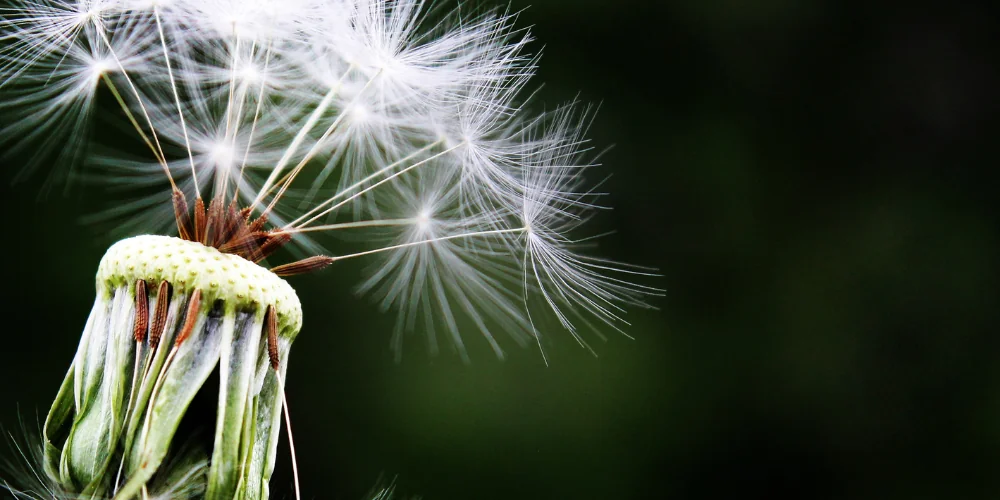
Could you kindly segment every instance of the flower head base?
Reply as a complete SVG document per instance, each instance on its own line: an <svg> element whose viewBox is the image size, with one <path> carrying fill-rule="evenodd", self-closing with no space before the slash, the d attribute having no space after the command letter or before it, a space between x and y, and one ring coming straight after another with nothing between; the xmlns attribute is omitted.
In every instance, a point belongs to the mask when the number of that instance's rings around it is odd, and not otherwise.
<svg viewBox="0 0 1000 500"><path fill-rule="evenodd" d="M193 399L213 371L219 369L220 383L213 451L203 478L207 498L268 498L267 482L273 469L280 421L283 384L289 349L301 326L301 311L296 293L280 277L236 255L225 254L199 243L161 236L141 236L122 241L111 247L102 260L97 277L97 297L74 361L45 423L44 469L49 478L65 492L126 499L141 495L161 476L179 425Z"/></svg>

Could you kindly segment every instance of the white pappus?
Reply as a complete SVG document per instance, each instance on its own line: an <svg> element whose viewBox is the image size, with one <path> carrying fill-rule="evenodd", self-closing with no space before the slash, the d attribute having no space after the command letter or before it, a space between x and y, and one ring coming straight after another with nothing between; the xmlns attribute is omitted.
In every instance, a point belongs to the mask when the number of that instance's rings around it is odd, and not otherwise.
<svg viewBox="0 0 1000 500"><path fill-rule="evenodd" d="M441 332L465 360L460 317L484 334L498 355L504 355L498 332L506 332L519 344L543 344L537 316L543 304L583 346L582 327L622 329L624 305L647 307L643 298L661 291L639 283L650 271L583 254L580 227L599 206L599 193L586 183L585 172L597 164L585 133L591 113L574 103L534 116L525 106L523 94L539 59L527 51L530 33L515 26L516 13L461 4L450 11L418 0L20 0L0 9L0 106L15 119L3 126L2 139L13 151L46 150L59 143L60 163L72 165L88 155L88 174L121 188L167 186L189 199L229 199L267 217L278 233L289 235L309 253L320 252L315 233L370 231L384 246L330 258L331 262L367 255L378 259L359 288L399 312L399 329L392 343L398 354L403 330L427 329L432 351L439 346L434 332ZM113 98L133 130L119 133L148 150L144 160L119 147L86 152L94 134L88 130L100 91ZM128 231L164 231L175 210L168 196L124 199L114 211Z"/></svg>

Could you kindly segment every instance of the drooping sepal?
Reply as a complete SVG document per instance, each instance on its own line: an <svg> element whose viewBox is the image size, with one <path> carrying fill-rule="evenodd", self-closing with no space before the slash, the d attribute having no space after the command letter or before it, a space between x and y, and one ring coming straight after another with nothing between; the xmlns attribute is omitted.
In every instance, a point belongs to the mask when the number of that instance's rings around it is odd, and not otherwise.
<svg viewBox="0 0 1000 500"><path fill-rule="evenodd" d="M267 483L273 470L280 427L283 384L289 348L301 322L298 299L282 280L269 273L251 263L244 261L250 268L222 259L208 263L214 249L204 254L189 241L176 246L157 236L143 244L117 245L105 257L98 278L97 297L73 361L47 417L44 429L43 469L49 480L67 493L121 500L146 497L152 491L174 488L165 478L184 476L187 491L196 491L208 499L268 499ZM203 390L218 394L215 431L208 443L211 454L202 456L178 445L188 438L177 434L182 421L190 414L195 396ZM220 386L205 387L212 373L218 369ZM246 275L250 282L239 282L233 277ZM174 263L180 264L172 270L164 269Z"/></svg>

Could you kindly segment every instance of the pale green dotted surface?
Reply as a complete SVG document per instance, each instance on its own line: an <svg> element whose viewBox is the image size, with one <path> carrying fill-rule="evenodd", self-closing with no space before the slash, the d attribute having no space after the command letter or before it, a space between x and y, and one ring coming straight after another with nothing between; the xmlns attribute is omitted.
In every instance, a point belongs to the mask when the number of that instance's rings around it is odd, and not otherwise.
<svg viewBox="0 0 1000 500"><path fill-rule="evenodd" d="M301 327L302 315L300 302L293 288L272 272L237 255L227 254L202 244L173 237L154 235L144 235L121 240L110 247L102 259L97 274L98 289L105 285L109 290L134 283L140 279L146 280L148 288L154 289L165 279L176 290L186 294L201 288L203 297L212 301L220 298L229 304L250 306L254 304L274 305L278 314L279 330L291 329L286 334L295 335Z"/></svg>

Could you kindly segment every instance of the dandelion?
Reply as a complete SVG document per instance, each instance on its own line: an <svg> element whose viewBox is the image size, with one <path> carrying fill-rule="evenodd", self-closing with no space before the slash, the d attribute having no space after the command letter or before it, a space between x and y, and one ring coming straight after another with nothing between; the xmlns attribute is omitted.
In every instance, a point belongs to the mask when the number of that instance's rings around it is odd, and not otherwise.
<svg viewBox="0 0 1000 500"><path fill-rule="evenodd" d="M177 237L146 234L125 239L110 247L98 268L96 300L75 358L44 425L42 470L53 490L98 497L147 498L159 478L169 476L177 430L192 399L217 367L221 380L213 447L203 473L205 498L266 498L283 411L289 425L283 389L291 343L299 332L303 316L295 292L283 278L346 262L369 261L368 273L359 287L399 317L391 345L399 356L404 332L424 328L432 352L444 337L463 359L469 359L459 325L470 323L502 358L507 335L518 345L537 345L547 363L539 317L541 304L582 345L587 345L582 329L624 328L624 305L645 307L644 298L660 291L636 282L651 272L582 253L590 239L577 233L600 205L600 193L585 183L585 172L598 164L585 132L592 113L573 102L549 112L532 114L522 97L539 59L526 50L531 34L515 26L516 14L501 10L470 10L463 5L448 13L413 0L22 0L0 10L0 89L10 95L2 104L15 117L0 133L13 149L47 151L59 143L57 162L72 165L85 156L101 181L155 195L124 200L109 214L130 231L175 232ZM131 129L97 152L88 146L101 140L87 129L103 95L112 98ZM326 255L318 239L330 235L362 234L378 246L347 254ZM298 260L276 265L270 263L283 247L304 255ZM147 151L143 160L122 144L128 139ZM40 153L31 163L53 160Z"/></svg>

